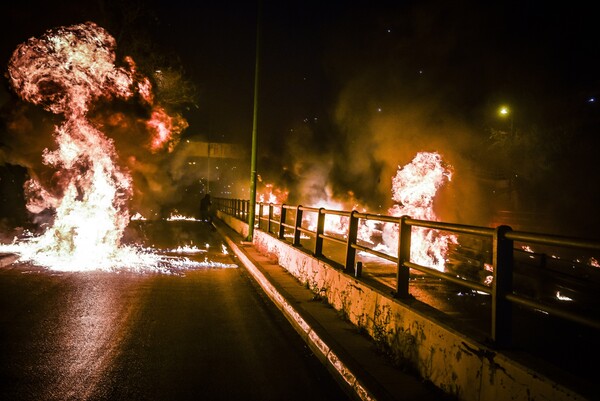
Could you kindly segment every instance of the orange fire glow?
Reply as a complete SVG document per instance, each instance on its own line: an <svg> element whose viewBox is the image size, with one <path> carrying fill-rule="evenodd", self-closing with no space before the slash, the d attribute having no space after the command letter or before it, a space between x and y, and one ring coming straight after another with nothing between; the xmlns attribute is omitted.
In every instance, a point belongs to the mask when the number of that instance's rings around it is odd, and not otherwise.
<svg viewBox="0 0 600 401"><path fill-rule="evenodd" d="M327 214L325 218L324 227L324 232L337 235L337 236L346 237L348 231L349 217L331 214ZM366 211L366 209L360 207L352 199L348 204L333 200L330 196L328 199L322 199L317 201L313 207L318 208L323 208L329 210L336 210L340 211L345 210L355 210ZM365 224L360 224L359 229L358 238L369 243L372 233ZM317 214L308 214L305 218L307 226L310 230L316 230L317 222Z"/></svg>
<svg viewBox="0 0 600 401"><path fill-rule="evenodd" d="M146 123L147 127L152 134L150 141L150 149L155 152L161 149L166 148L169 152L173 150L177 142L176 139L178 134L187 128L187 122L178 116L174 117L170 115L160 106L155 106L152 112L151 117Z"/></svg>
<svg viewBox="0 0 600 401"><path fill-rule="evenodd" d="M258 202L263 203L279 204L278 205L285 203L287 200L289 193L288 191L276 187L272 184L264 184L264 188L261 193L257 194L257 198Z"/></svg>

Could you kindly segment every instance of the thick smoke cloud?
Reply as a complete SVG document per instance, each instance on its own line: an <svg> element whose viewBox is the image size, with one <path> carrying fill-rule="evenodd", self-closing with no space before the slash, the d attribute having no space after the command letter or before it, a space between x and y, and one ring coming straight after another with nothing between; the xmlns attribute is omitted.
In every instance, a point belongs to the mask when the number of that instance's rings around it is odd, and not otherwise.
<svg viewBox="0 0 600 401"><path fill-rule="evenodd" d="M263 171L266 175L286 186L299 204L325 198L341 202L348 208L360 205L374 212L386 212L391 205L391 180L399 166L406 164L420 151L438 151L454 171L453 181L441 189L436 200L436 212L442 220L481 225L509 224L518 229L597 237L599 233L593 226L600 218L594 211L599 194L589 184L598 180L597 170L588 162L594 159L592 135L599 125L591 98L597 87L589 57L594 52L584 10L562 11L552 6L538 7L520 4L517 9L506 6L490 7L475 2L467 7L436 1L416 4L408 3L344 9L323 31L322 50L325 70L329 80L315 95L335 101L323 107L319 121L306 120L297 124L292 131L282 131L278 142L285 144L283 165L294 169ZM512 109L511 119L503 119L496 113L501 103L509 103ZM271 152L271 159L278 157L276 150Z"/></svg>
<svg viewBox="0 0 600 401"><path fill-rule="evenodd" d="M524 220L529 229L600 236L595 226L600 218L595 211L600 195L592 183L598 181L594 150L598 121L597 105L588 101L598 90L597 34L594 30L593 13L585 7L560 7L538 2L490 4L472 1L457 4L435 0L422 2L290 2L264 5L263 26L259 114L259 188L270 183L289 192L288 203L311 205L323 199L384 214L392 206L390 185L397 168L409 162L418 151L439 151L454 171L453 180L441 189L436 199L436 213L442 220L485 225L501 223L502 211L510 211L515 217L533 216L536 226ZM248 157L251 128L255 22L254 7L247 4L231 18L229 8L203 7L201 11L168 6L151 18L144 14L143 22L160 21L157 38L170 50L182 56L181 63L203 91L199 112L183 114L193 118L187 131L205 139L227 137L226 141L241 144ZM132 210L149 215L164 213L186 201L185 189L203 179L206 172L186 167L186 152L176 145L173 151L153 153L144 148L147 129L140 121L148 120L150 110L129 104L113 104L107 109L98 108L91 113L117 145L120 161L128 166L135 181ZM29 106L5 103L2 161L38 169L40 151L52 144L52 128L55 117ZM138 47L140 35L122 28L116 36L128 50ZM248 198L248 172L240 175L233 197ZM512 106L514 129L495 112L504 101ZM158 64L135 59L157 87ZM249 160L238 160L238 170L249 170ZM174 104L167 112L181 111L183 106ZM127 26L143 26L142 18ZM179 95L162 99L187 98Z"/></svg>

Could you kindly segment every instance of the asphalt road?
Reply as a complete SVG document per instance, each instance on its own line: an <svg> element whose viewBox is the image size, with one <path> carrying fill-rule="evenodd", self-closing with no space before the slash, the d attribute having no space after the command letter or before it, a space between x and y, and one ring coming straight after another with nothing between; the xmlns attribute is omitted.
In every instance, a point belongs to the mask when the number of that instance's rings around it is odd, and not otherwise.
<svg viewBox="0 0 600 401"><path fill-rule="evenodd" d="M281 314L259 290L243 268L209 268L190 270L178 275L98 272L54 272L32 266L15 264L0 269L0 400L345 400L346 396Z"/></svg>

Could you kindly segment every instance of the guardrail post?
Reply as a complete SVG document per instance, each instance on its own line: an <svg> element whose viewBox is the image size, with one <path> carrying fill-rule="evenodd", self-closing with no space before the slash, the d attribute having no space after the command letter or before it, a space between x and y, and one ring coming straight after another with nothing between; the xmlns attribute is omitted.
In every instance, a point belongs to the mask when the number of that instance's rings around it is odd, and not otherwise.
<svg viewBox="0 0 600 401"><path fill-rule="evenodd" d="M410 298L409 289L409 285L410 269L403 264L410 260L412 229L410 225L405 221L411 217L405 215L399 218L398 251L397 275L396 280L396 287L395 298Z"/></svg>
<svg viewBox="0 0 600 401"><path fill-rule="evenodd" d="M354 274L354 266L356 258L356 249L352 246L356 244L358 228L358 219L355 215L356 211L353 210L350 214L350 219L348 228L347 239L347 245L345 263L344 269L346 273L350 274Z"/></svg>
<svg viewBox="0 0 600 401"><path fill-rule="evenodd" d="M259 208L258 225L259 230L261 227L261 222L263 218L264 209L263 205L264 207L263 203L259 203Z"/></svg>
<svg viewBox="0 0 600 401"><path fill-rule="evenodd" d="M355 277L360 278L362 275L362 262L358 261L360 262L356 262L355 269Z"/></svg>
<svg viewBox="0 0 600 401"><path fill-rule="evenodd" d="M298 246L300 245L300 241L301 233L300 229L302 221L303 212L301 209L302 205L298 205L296 209L295 223L293 244L294 246Z"/></svg>
<svg viewBox="0 0 600 401"><path fill-rule="evenodd" d="M325 217L324 208L320 208L318 212L317 219L317 226L316 231L315 246L314 253L315 257L321 257L323 248L323 238L325 222Z"/></svg>
<svg viewBox="0 0 600 401"><path fill-rule="evenodd" d="M494 275L492 290L492 339L497 346L502 347L509 346L511 342L512 322L512 303L506 299L506 294L512 294L513 288L513 241L506 238L506 233L512 231L511 227L503 225L496 228L493 239L493 263Z"/></svg>
<svg viewBox="0 0 600 401"><path fill-rule="evenodd" d="M285 208L285 204L282 204L281 209L280 219L279 226L278 235L278 239L284 240L285 236L285 228L284 224L286 223L287 209Z"/></svg>
<svg viewBox="0 0 600 401"><path fill-rule="evenodd" d="M273 214L273 205L271 202L269 205L268 218L267 231L268 233L272 233L271 230L272 226Z"/></svg>

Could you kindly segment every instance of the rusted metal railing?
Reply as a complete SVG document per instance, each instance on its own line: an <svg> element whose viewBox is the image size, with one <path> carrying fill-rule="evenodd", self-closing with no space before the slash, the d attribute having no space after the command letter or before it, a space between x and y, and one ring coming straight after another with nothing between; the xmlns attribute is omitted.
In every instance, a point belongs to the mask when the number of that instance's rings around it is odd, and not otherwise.
<svg viewBox="0 0 600 401"><path fill-rule="evenodd" d="M345 246L345 260L342 267L345 273L354 274L357 268L356 256L358 250L396 264L396 283L394 296L400 299L410 297L409 282L411 269L427 274L481 293L489 294L492 298L491 321L491 338L497 346L508 346L511 341L513 305L519 305L543 311L549 314L600 330L600 323L597 319L561 309L515 293L513 289L513 281L515 242L572 248L600 253L600 242L550 235L513 231L508 225L491 228L413 219L407 215L399 217L310 207L259 203L255 222L258 229L269 233L286 242L286 230L291 233L291 244L297 247L301 245L301 235L305 234L314 240L313 255L320 258L324 255L323 251L325 241ZM492 245L492 269L493 279L490 285L471 280L415 263L411 259L411 241L414 227L433 229L455 234L465 234L480 237L490 241ZM379 251L358 242L358 227L361 220L397 225L398 233L398 250L396 256ZM219 210L239 218L247 222L247 202L227 199L218 199L216 203ZM347 229L342 237L325 231L325 224L327 216L339 216L346 220ZM316 217L316 223L312 229L303 225L304 218L310 214Z"/></svg>

